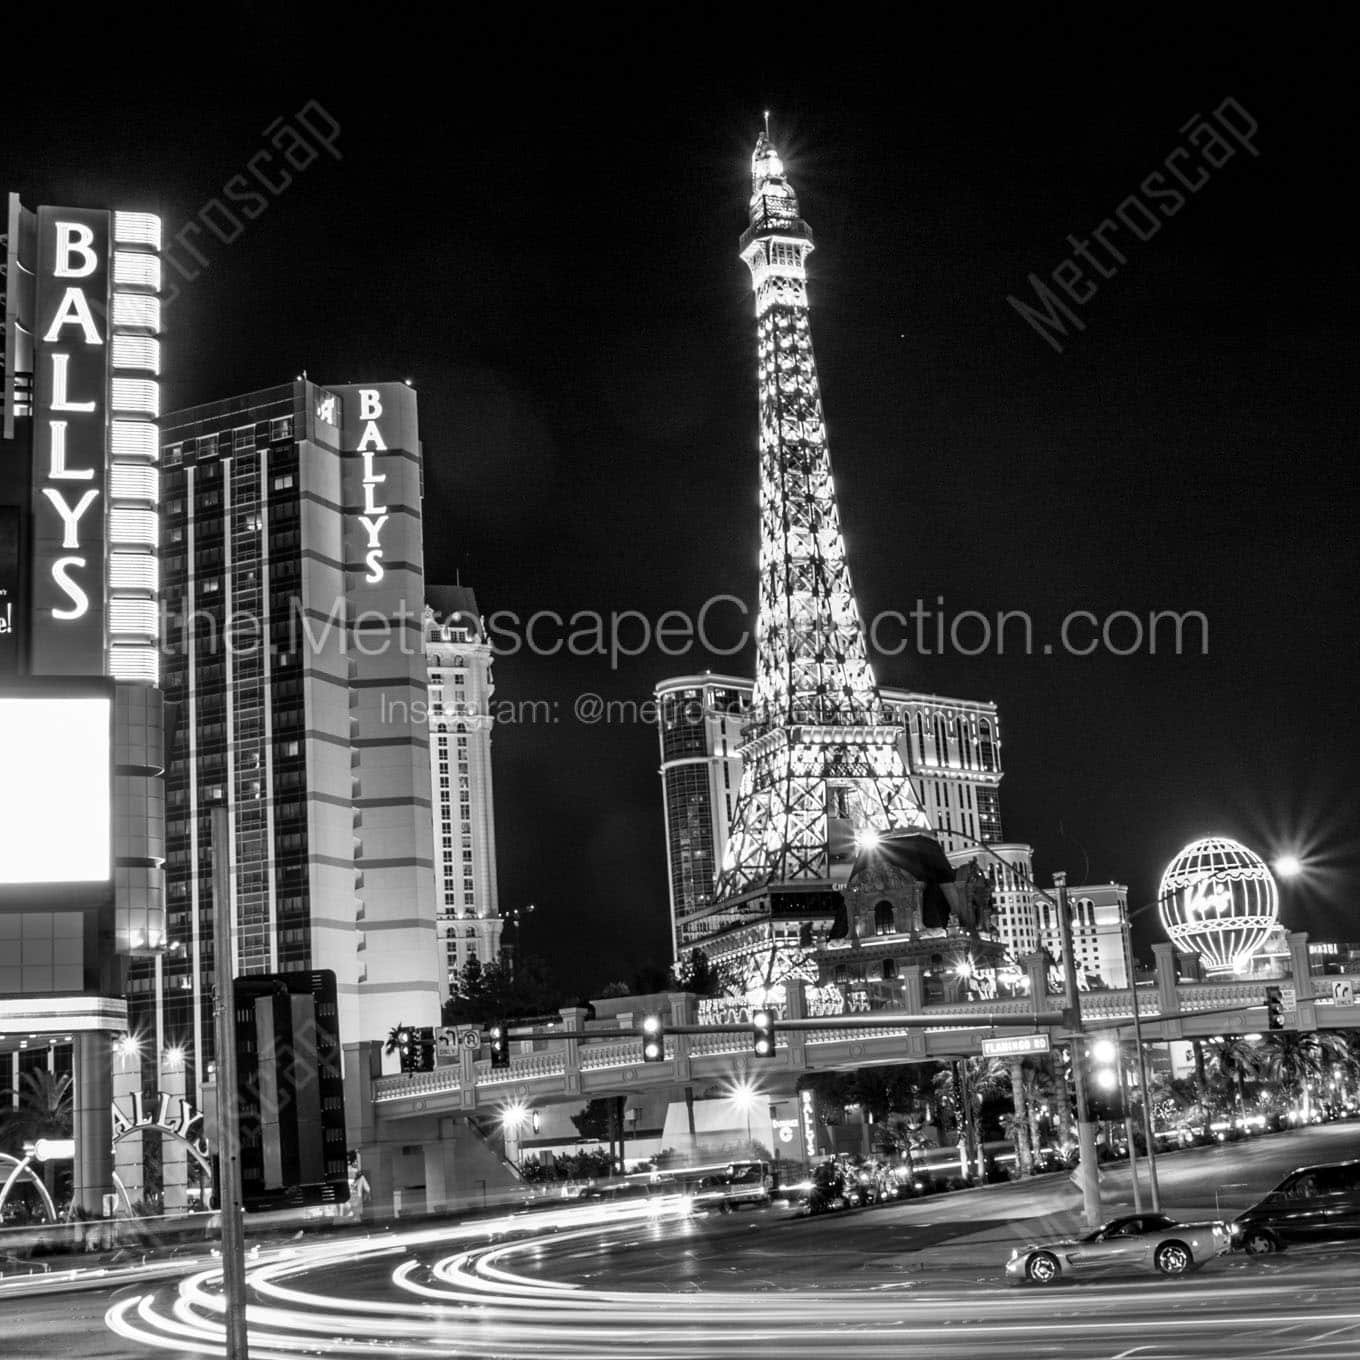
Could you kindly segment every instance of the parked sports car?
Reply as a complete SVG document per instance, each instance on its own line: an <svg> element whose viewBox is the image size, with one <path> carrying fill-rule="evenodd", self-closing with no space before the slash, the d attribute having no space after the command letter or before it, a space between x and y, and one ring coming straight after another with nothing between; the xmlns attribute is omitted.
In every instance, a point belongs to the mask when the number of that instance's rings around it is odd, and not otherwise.
<svg viewBox="0 0 1360 1360"><path fill-rule="evenodd" d="M1132 1271L1151 1268L1165 1275L1183 1275L1230 1249L1231 1238L1226 1225L1220 1222L1179 1223L1162 1213L1119 1216L1082 1238L1031 1244L1013 1251L1004 1271L1009 1278L1047 1284L1063 1276L1110 1270Z"/></svg>

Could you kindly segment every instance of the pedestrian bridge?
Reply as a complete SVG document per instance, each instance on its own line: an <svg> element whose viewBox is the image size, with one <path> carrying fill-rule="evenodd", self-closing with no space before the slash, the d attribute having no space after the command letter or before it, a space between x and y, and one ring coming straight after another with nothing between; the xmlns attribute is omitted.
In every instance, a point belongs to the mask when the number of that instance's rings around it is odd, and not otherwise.
<svg viewBox="0 0 1360 1360"><path fill-rule="evenodd" d="M610 1022L587 1022L582 1008L561 1011L562 1038L542 1029L505 1068L495 1069L470 1046L432 1072L374 1078L369 1092L376 1122L395 1137L403 1120L490 1112L511 1102L546 1103L584 1100L668 1086L724 1084L757 1074L767 1088L792 1087L804 1072L976 1056L988 1036L1046 1031L1054 1042L1065 1039L1069 1030L1053 1019L1063 1000L1048 991L1046 961L1029 969L1030 995L982 1001L924 1002L920 969L903 970L905 1002L899 1008L819 1021L806 1018L802 983L788 986L787 1018L778 1029L775 1057L755 1059L750 1028L665 1034L666 1061L644 1064L640 1036L633 1031L645 1012L669 1013L670 1026L693 1028L696 999L686 992L637 999L638 1010ZM1137 985L1137 999L1144 1041L1168 1041L1266 1030L1265 987L1273 984L1296 1003L1284 1013L1287 1029L1360 1029L1360 977L1311 977L1307 969L1306 935L1291 936L1291 954L1298 976L1178 982L1172 946L1156 945L1156 979ZM1123 1038L1133 1037L1134 993L1128 988L1081 993L1085 1030L1118 1030Z"/></svg>

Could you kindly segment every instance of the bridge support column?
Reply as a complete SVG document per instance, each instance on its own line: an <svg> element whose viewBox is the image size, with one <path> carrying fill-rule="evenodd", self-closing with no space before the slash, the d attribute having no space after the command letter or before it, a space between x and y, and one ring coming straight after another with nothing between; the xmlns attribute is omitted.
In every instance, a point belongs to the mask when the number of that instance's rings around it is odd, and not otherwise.
<svg viewBox="0 0 1360 1360"><path fill-rule="evenodd" d="M1179 1010L1175 948L1170 943L1162 942L1153 945L1157 991L1160 1015L1172 1015ZM1183 1038L1183 1023L1178 1019L1161 1021L1161 1033L1164 1040L1177 1040Z"/></svg>
<svg viewBox="0 0 1360 1360"><path fill-rule="evenodd" d="M1050 960L1047 953L1041 951L1025 956L1021 961L1029 981L1029 992L1031 1000L1037 1011L1046 1008Z"/></svg>
<svg viewBox="0 0 1360 1360"><path fill-rule="evenodd" d="M913 964L903 968L901 975L903 986L904 1009L907 1014L918 1015L924 1011L924 973L920 965ZM927 1060L926 1034L925 1029L913 1027L906 1031L906 1053L909 1061L919 1062Z"/></svg>
<svg viewBox="0 0 1360 1360"><path fill-rule="evenodd" d="M1308 934L1304 932L1289 932L1286 937L1290 953L1291 970L1297 1002L1296 1026L1299 1031L1313 1031L1317 1030L1315 1003L1311 998L1314 992L1308 948Z"/></svg>
<svg viewBox="0 0 1360 1360"><path fill-rule="evenodd" d="M580 1095L582 1090L579 1040L569 1038L564 1041L564 1066L563 1079L565 1092L572 1095ZM569 1007L559 1010L563 1024L568 1032L584 1030L588 1011L581 1007Z"/></svg>

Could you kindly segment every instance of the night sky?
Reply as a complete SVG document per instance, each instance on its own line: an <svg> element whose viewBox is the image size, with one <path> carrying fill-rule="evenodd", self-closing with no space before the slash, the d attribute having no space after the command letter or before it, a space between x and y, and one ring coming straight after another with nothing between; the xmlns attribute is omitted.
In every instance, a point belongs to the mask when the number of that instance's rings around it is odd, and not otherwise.
<svg viewBox="0 0 1360 1360"><path fill-rule="evenodd" d="M1356 906L1356 400L1353 70L1323 8L1295 31L1186 17L1088 26L1085 7L1002 23L990 11L887 21L829 8L569 12L550 28L516 13L500 27L394 4L285 21L282 7L165 13L161 74L115 89L109 65L127 25L63 48L57 31L20 33L8 45L0 184L28 202L151 207L173 234L269 143L263 129L315 100L340 124L335 158L323 152L230 243L191 237L208 262L167 312L167 410L308 375L320 382L413 378L426 448L426 575L474 586L483 611L696 611L714 594L755 597L757 467L754 330L748 272L736 257L763 108L819 246L809 263L813 330L841 510L861 610L1029 611L1038 652L1069 610L1201 610L1209 620L1208 656L904 655L874 659L879 681L1001 705L1006 837L1034 843L1038 873L1128 882L1132 905L1153 897L1162 865L1190 838L1221 830L1268 854L1298 849L1311 873L1285 890L1287 923L1360 940ZM502 726L494 743L501 905L537 904L523 946L550 959L564 984L587 991L670 954L656 733L638 722L585 726L571 715L578 694L643 702L659 678L706 669L750 674L753 655L667 657L654 648L636 659L506 656L497 663L498 699L556 702L558 722ZM1240 147L1149 241L1115 237L1127 261L1103 279L1057 354L1005 301L1046 275L1188 137L1181 126L1231 97L1259 123L1256 157Z"/></svg>

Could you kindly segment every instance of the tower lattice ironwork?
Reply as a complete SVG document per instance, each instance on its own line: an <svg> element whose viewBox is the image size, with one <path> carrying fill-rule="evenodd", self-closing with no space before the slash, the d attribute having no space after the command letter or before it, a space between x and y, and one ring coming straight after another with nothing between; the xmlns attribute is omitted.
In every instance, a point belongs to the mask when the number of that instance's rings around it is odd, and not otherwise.
<svg viewBox="0 0 1360 1360"><path fill-rule="evenodd" d="M851 583L835 495L810 330L805 263L814 243L768 131L760 135L753 155L749 226L741 238L741 257L751 271L757 317L761 533L756 682L751 723L742 749L743 769L733 827L715 891L719 901L778 885L824 885L835 881L837 864L848 865L857 833L928 829L928 821L910 782L899 743L902 729L885 720Z"/></svg>

